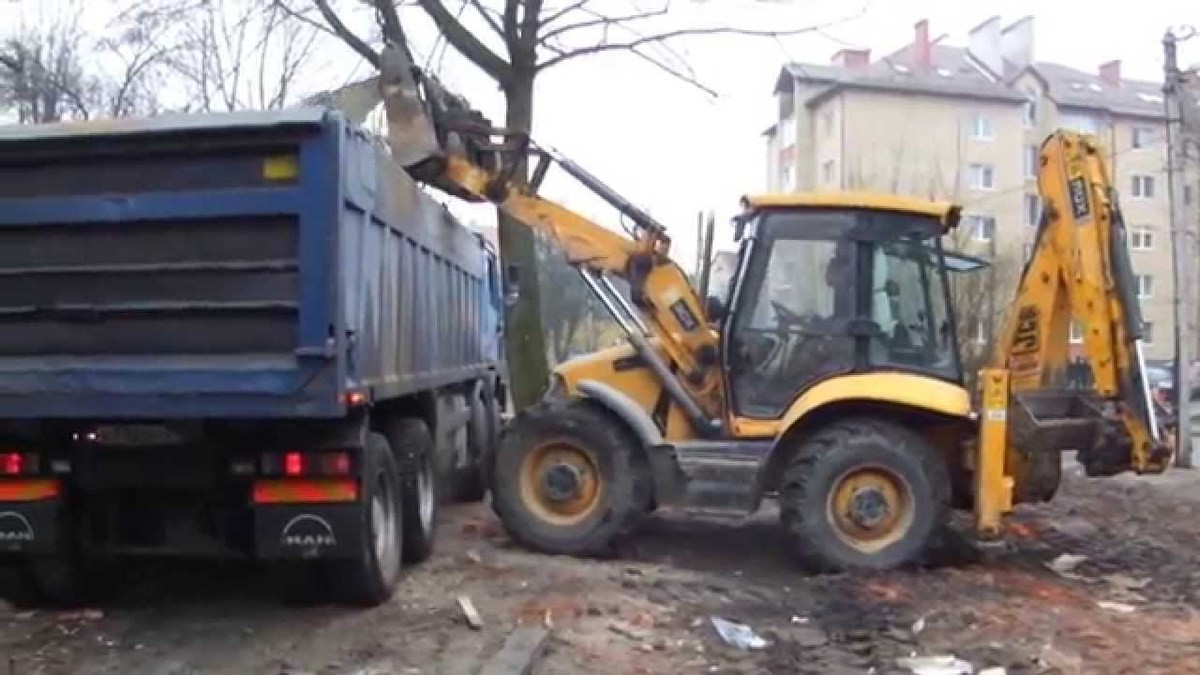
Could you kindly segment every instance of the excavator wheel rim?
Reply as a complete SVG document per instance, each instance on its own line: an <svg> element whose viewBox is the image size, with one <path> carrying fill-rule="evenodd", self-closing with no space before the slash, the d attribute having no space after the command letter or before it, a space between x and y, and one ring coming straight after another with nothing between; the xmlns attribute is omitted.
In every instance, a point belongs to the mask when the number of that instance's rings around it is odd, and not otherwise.
<svg viewBox="0 0 1200 675"><path fill-rule="evenodd" d="M875 553L902 539L911 527L915 517L915 506L912 488L904 477L886 467L878 465L860 465L846 471L834 481L827 503L827 517L836 536L846 544L864 553ZM869 492L882 498L888 511L878 522L864 524L855 519L852 513L855 497L865 492Z"/></svg>
<svg viewBox="0 0 1200 675"><path fill-rule="evenodd" d="M571 526L584 521L599 508L604 491L599 465L593 453L570 440L559 438L543 442L531 449L522 462L520 473L520 495L527 509L545 521L560 526ZM563 465L574 471L579 482L574 498L555 500L547 489L545 475L556 465Z"/></svg>

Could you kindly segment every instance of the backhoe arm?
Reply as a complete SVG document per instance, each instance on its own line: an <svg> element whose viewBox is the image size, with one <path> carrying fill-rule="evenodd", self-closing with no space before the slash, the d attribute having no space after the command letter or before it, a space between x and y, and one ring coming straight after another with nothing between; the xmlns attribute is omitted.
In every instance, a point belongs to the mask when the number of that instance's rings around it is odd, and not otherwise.
<svg viewBox="0 0 1200 675"><path fill-rule="evenodd" d="M988 529L1015 502L1048 499L1058 485L1061 450L1075 450L1089 475L1109 475L1131 469L1139 473L1164 471L1170 456L1150 398L1141 350L1142 324L1117 194L1109 179L1105 156L1091 135L1060 130L1045 139L1039 155L1038 188L1043 207L1033 252L1023 270L1014 301L988 367L981 374L984 404L976 497L981 529ZM1091 389L1067 388L1071 320L1083 328L1083 355L1094 376Z"/></svg>
<svg viewBox="0 0 1200 675"><path fill-rule="evenodd" d="M553 240L629 336L629 341L702 437L721 432L724 400L718 362L717 336L705 320L703 306L684 271L669 257L670 240L664 227L578 165L554 151L536 146L527 136L492 127L483 116L412 65L404 51L389 46L382 57L380 88L389 124L388 139L394 157L417 179L468 201L495 203L507 215ZM632 224L626 237L575 212L536 193L550 166L556 165L619 211ZM606 274L627 280L630 290L629 300L616 291ZM528 184L513 178L532 159L535 164Z"/></svg>

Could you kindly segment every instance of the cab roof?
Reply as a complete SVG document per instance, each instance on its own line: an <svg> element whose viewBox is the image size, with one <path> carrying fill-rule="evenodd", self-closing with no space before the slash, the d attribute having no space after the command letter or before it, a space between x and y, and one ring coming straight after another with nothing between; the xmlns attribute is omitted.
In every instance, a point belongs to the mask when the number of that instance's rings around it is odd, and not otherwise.
<svg viewBox="0 0 1200 675"><path fill-rule="evenodd" d="M946 229L954 228L958 223L962 205L952 202L934 201L883 193L844 191L818 192L773 193L743 196L742 205L749 211L774 208L832 208L861 209L894 212L937 218Z"/></svg>

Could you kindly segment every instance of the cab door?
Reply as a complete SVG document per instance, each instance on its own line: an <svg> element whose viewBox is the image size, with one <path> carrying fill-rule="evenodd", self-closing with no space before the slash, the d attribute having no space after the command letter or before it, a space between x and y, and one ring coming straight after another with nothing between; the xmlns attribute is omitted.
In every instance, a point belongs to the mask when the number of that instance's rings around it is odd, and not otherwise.
<svg viewBox="0 0 1200 675"><path fill-rule="evenodd" d="M859 304L859 245L843 235L855 219L853 213L785 212L764 215L751 235L725 332L725 354L731 400L735 413L749 418L776 419L799 393L813 383L855 369L857 346L852 331Z"/></svg>

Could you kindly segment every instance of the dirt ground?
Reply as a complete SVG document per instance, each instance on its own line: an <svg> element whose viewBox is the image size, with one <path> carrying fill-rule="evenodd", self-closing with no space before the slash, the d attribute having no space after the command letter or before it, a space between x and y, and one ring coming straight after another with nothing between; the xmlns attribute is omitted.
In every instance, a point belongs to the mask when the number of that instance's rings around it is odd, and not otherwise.
<svg viewBox="0 0 1200 675"><path fill-rule="evenodd" d="M445 509L436 556L410 571L394 603L371 611L283 602L271 575L238 565L138 565L110 592L114 600L87 612L63 613L7 608L0 618L0 673L241 673L474 674L518 623L551 626L548 648L532 670L537 675L652 673L908 673L896 660L909 655L955 655L979 670L1000 665L1009 673L1197 673L1200 665L1200 471L1177 470L1163 477L1086 479L1072 466L1054 503L1020 510L1011 521L1004 543L981 548L962 542L947 549L933 568L875 575L805 576L794 569L780 547L773 512L743 523L692 514L657 515L614 561L586 561L529 554L510 544L485 504ZM726 645L713 628L711 616L749 625L767 644L758 650ZM466 626L454 599L469 595L485 621L481 631ZM1047 565L1063 554L1086 556L1056 573Z"/></svg>

